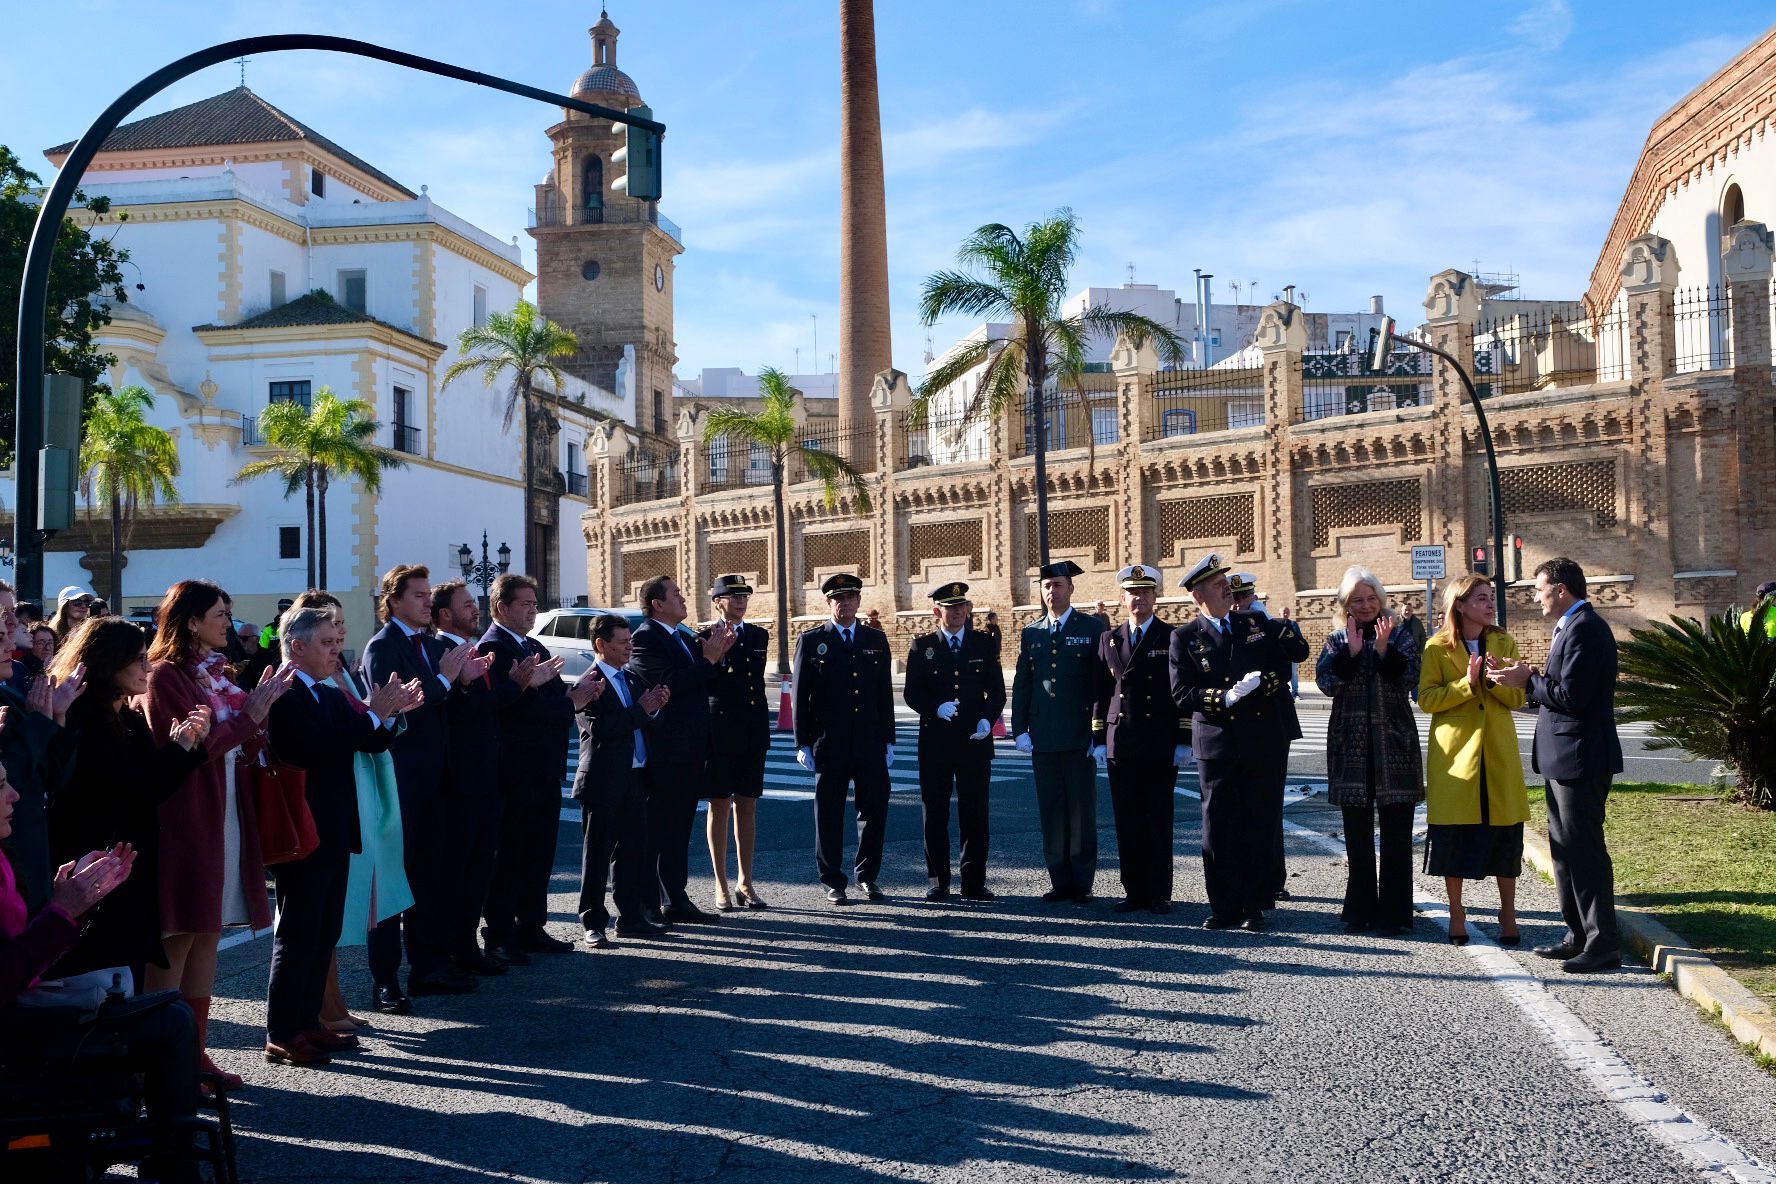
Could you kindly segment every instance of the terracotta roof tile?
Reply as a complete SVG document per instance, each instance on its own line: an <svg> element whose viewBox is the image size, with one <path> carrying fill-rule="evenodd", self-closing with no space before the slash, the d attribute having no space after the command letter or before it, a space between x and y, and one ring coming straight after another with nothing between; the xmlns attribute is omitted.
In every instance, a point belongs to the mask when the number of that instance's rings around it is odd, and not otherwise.
<svg viewBox="0 0 1776 1184"><path fill-rule="evenodd" d="M269 328L342 324L365 324L381 326L423 341L429 340L411 331L345 307L323 292L307 294L232 325L205 324L192 327L196 331L247 330ZM443 343L427 342L437 347Z"/></svg>
<svg viewBox="0 0 1776 1184"><path fill-rule="evenodd" d="M106 139L100 151L131 151L271 142L308 142L410 198L418 196L392 178L241 86L222 94L118 127ZM75 140L45 150L48 157L64 156L74 148Z"/></svg>

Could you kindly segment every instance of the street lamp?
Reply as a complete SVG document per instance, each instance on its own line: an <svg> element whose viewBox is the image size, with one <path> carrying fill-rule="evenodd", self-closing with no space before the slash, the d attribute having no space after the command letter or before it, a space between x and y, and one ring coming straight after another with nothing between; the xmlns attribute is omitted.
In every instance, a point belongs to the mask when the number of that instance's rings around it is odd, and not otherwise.
<svg viewBox="0 0 1776 1184"><path fill-rule="evenodd" d="M473 582L481 588L479 603L484 618L488 613L490 588L496 579L507 572L510 566L511 548L503 541L496 552L498 559L497 565L489 559L487 531L483 531L480 562L476 563L471 546L467 543L461 544L457 551L457 560L465 582Z"/></svg>
<svg viewBox="0 0 1776 1184"><path fill-rule="evenodd" d="M1379 328L1374 331L1374 347L1371 359L1371 370L1383 374L1394 342L1398 342L1441 358L1448 362L1459 377L1477 417L1478 428L1483 443L1490 484L1492 528L1493 538L1491 572L1494 581L1497 622L1502 629L1507 624L1507 579L1505 571L1505 536L1500 477L1496 454L1486 415L1475 386L1465 367L1449 352L1418 338L1396 333L1394 317L1383 317Z"/></svg>

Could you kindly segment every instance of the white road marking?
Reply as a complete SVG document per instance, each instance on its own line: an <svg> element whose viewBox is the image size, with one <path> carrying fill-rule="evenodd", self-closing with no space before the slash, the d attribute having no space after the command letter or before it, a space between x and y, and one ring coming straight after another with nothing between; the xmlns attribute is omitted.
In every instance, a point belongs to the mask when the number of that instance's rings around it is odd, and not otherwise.
<svg viewBox="0 0 1776 1184"><path fill-rule="evenodd" d="M1669 1095L1639 1073L1600 1036L1481 931L1470 926L1470 943L1461 949L1523 1013L1530 1027L1557 1051L1568 1065L1590 1081L1638 1129L1671 1149L1709 1180L1740 1184L1776 1184L1776 1171L1670 1099ZM1334 855L1345 855L1345 844L1319 831L1285 820L1284 830ZM1414 894L1418 911L1448 927L1448 910L1443 903ZM1182 795L1201 799L1194 790L1179 789Z"/></svg>

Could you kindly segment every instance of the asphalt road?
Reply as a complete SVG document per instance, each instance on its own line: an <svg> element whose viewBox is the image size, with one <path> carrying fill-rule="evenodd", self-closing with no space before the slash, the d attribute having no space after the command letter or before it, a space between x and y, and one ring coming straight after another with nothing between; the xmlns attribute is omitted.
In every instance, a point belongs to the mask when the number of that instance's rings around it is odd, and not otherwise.
<svg viewBox="0 0 1776 1184"><path fill-rule="evenodd" d="M831 1181L1236 1180L1615 1181L1776 1180L1743 1157L1776 1166L1776 1080L1645 969L1573 981L1531 956L1490 945L1492 890L1472 893L1473 946L1447 945L1435 908L1441 884L1418 880L1427 911L1411 938L1346 937L1335 917L1344 877L1335 814L1309 793L1288 807L1292 900L1264 935L1205 931L1193 776L1179 779L1176 910L1169 916L1115 914L1115 850L1107 790L1100 795L1100 900L1047 906L1027 761L1001 742L994 789L993 905L926 905L909 728L897 763L882 904L830 908L813 882L811 785L784 750L774 755L761 819L760 886L772 906L647 942L543 958L465 997L423 1000L416 1015L378 1019L360 1051L321 1071L268 1066L257 1057L269 941L252 941L225 951L212 1036L220 1060L250 1079L235 1108L244 1178L253 1181ZM578 826L562 822L552 931L572 937ZM1531 876L1521 881L1525 948L1557 936L1552 890ZM348 998L361 1003L369 988L360 948L340 951ZM1312 743L1297 747L1296 782L1312 785Z"/></svg>

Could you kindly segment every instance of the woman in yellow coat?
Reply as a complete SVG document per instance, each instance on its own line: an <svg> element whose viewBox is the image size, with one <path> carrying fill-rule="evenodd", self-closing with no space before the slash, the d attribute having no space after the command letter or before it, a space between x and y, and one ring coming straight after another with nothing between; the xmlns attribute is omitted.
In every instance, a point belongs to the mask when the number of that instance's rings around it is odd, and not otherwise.
<svg viewBox="0 0 1776 1184"><path fill-rule="evenodd" d="M1528 815L1528 802L1512 711L1525 705L1525 692L1492 682L1485 661L1492 656L1510 665L1520 653L1513 639L1494 623L1493 587L1484 576L1472 574L1453 580L1446 591L1443 628L1425 645L1419 683L1419 706L1432 716L1427 761L1427 872L1444 877L1450 908L1449 941L1460 946L1468 943L1466 916L1462 900L1463 880L1496 877L1500 897L1499 944L1514 946L1521 940L1515 913L1516 878L1521 874L1524 823Z"/></svg>

